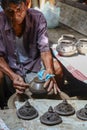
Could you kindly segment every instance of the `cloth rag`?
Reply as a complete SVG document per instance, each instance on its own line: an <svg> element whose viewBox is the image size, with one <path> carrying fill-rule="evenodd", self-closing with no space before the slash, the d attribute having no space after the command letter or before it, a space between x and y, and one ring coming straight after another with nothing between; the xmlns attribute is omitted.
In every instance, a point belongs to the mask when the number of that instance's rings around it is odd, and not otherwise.
<svg viewBox="0 0 87 130"><path fill-rule="evenodd" d="M47 70L40 70L37 74L39 79L42 80L44 79L46 81L51 78L55 76L54 74L46 74L45 78L44 76L44 72Z"/></svg>

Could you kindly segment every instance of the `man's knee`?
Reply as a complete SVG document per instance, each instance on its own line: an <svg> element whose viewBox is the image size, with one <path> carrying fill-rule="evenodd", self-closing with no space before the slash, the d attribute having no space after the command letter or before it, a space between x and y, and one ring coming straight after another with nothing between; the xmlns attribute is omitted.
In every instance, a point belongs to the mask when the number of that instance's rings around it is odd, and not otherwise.
<svg viewBox="0 0 87 130"><path fill-rule="evenodd" d="M3 82L4 76L3 72L0 71L0 84Z"/></svg>
<svg viewBox="0 0 87 130"><path fill-rule="evenodd" d="M61 64L55 59L54 60L54 66L55 74L60 76L61 78L63 75L63 68Z"/></svg>

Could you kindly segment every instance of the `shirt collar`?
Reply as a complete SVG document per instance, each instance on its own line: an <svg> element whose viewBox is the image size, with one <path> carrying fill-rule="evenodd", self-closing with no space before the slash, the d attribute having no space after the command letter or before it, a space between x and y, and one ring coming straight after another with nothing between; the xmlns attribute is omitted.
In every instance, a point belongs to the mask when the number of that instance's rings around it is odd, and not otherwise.
<svg viewBox="0 0 87 130"><path fill-rule="evenodd" d="M32 27L31 16L29 10L28 8L25 19L26 23L26 30Z"/></svg>
<svg viewBox="0 0 87 130"><path fill-rule="evenodd" d="M12 27L8 18L7 18L5 26L5 31L7 31L11 29Z"/></svg>

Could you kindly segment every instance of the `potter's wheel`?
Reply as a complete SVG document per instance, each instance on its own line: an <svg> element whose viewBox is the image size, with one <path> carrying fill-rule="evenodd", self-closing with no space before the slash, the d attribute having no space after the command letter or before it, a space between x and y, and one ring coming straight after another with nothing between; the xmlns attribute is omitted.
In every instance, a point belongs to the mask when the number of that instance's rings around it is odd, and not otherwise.
<svg viewBox="0 0 87 130"><path fill-rule="evenodd" d="M11 109L14 109L15 107L15 101L18 101L23 102L30 98L31 98L31 94L28 90L28 92L25 93L27 94L23 94L20 98L20 100L18 97L16 93L15 93L11 96L10 97L7 104L9 105L7 106Z"/></svg>

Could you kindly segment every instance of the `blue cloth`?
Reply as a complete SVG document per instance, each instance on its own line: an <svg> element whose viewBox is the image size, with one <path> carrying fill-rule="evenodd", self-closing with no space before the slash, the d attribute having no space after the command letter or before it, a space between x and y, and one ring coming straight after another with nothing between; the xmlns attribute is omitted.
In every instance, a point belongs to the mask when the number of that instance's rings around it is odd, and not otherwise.
<svg viewBox="0 0 87 130"><path fill-rule="evenodd" d="M0 5L0 12L3 11L2 7ZM1 0L0 1L1 3Z"/></svg>
<svg viewBox="0 0 87 130"><path fill-rule="evenodd" d="M55 76L54 74L47 74L45 75L47 76L43 77L45 70L42 70L37 73L39 79L42 80L44 79L46 81L51 78Z"/></svg>

